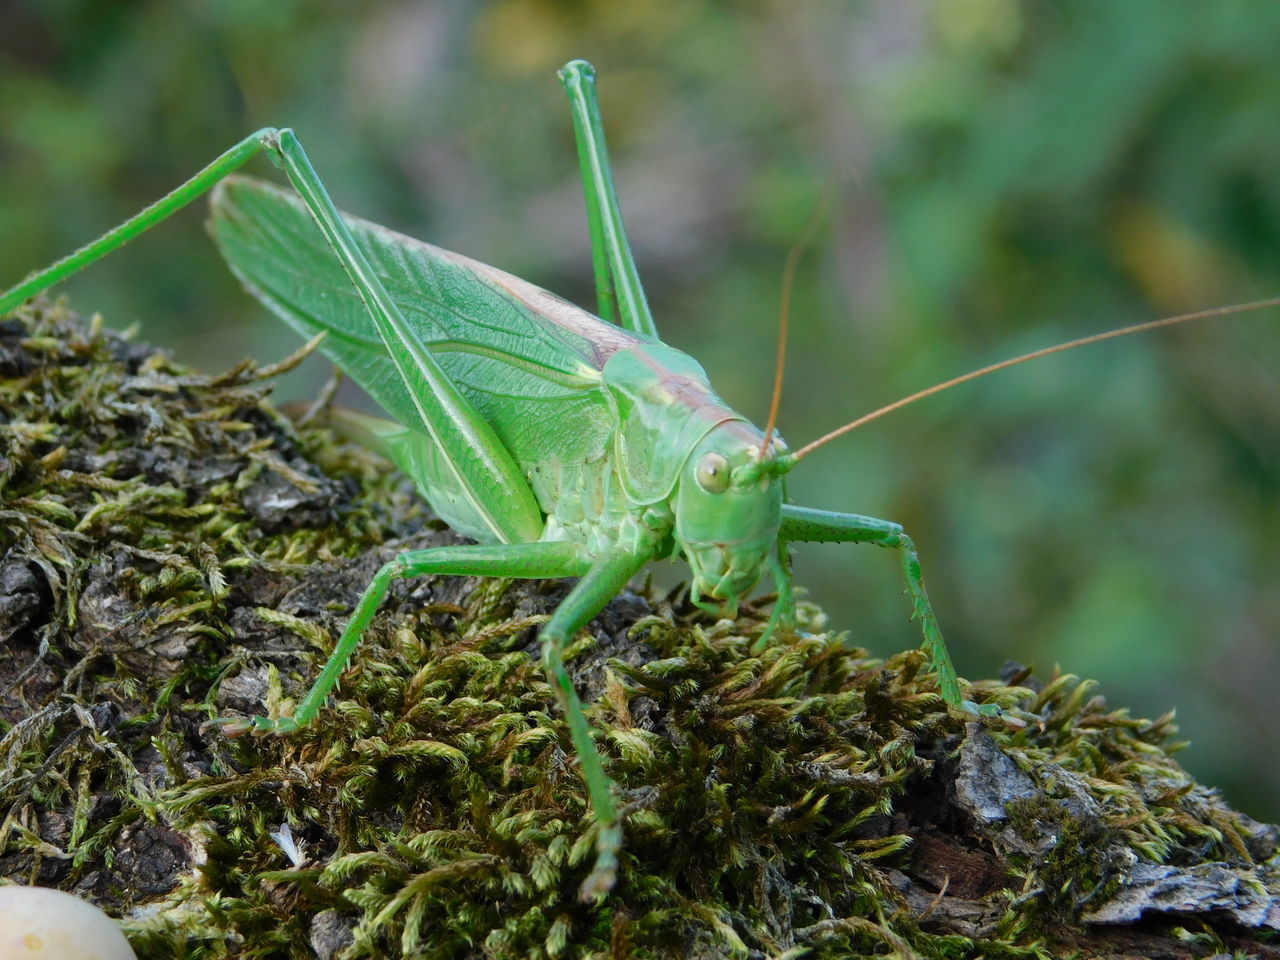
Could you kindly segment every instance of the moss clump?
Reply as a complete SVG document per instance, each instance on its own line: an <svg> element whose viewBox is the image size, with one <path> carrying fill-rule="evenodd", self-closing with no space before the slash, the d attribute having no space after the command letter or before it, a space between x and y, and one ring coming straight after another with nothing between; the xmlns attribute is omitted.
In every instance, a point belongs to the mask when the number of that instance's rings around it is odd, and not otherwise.
<svg viewBox="0 0 1280 960"><path fill-rule="evenodd" d="M1209 947L1178 932L1188 913L1210 946L1260 942L1280 921L1276 833L1230 810L1171 760L1173 725L1110 711L1085 683L1061 675L1040 688L1023 675L974 690L1031 721L1023 730L948 716L915 650L878 662L817 626L779 639L760 657L749 653L765 622L749 603L738 620L713 622L681 600L647 591L620 596L575 644L571 664L628 814L618 888L602 903L581 904L575 892L590 867L594 829L562 716L536 662L536 630L566 592L564 584L426 578L398 583L319 722L291 738L228 741L204 721L229 711L289 710L375 569L397 551L451 541L382 465L319 429L296 429L264 403L263 372L246 365L217 378L195 374L59 309L39 306L0 327L0 430L5 438L0 538L0 675L3 679L0 870L8 879L70 888L116 911L141 957L851 957L1051 957L1136 943L1171 956L1201 956ZM1236 881L1174 914L1142 890L1151 869L1186 883L1206 867ZM1107 922L1082 941L1080 921Z"/></svg>

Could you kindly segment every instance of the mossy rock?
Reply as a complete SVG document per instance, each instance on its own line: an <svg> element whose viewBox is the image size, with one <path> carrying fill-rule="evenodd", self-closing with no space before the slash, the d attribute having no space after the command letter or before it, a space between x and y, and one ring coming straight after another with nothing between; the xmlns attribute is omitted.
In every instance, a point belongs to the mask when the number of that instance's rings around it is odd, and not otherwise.
<svg viewBox="0 0 1280 960"><path fill-rule="evenodd" d="M1124 957L1280 956L1280 833L1233 811L1176 765L1171 718L1148 722L1108 708L1089 683L1064 674L1038 684L1022 670L972 689L1029 722L1023 727L947 714L917 650L875 661L803 607L804 628L751 655L767 619L755 603L719 623L674 596L642 589L619 596L573 646L571 666L627 812L621 874L610 897L584 904L576 893L591 864L594 827L563 719L538 665L536 629L565 593L565 583L427 579L398 582L317 724L289 738L228 739L208 720L233 712L285 712L306 687L373 571L398 551L455 541L384 464L317 427L296 427L265 403L267 370L246 364L218 377L199 374L59 307L38 304L0 325L0 724L1 875L77 892L119 916L140 957Z"/></svg>

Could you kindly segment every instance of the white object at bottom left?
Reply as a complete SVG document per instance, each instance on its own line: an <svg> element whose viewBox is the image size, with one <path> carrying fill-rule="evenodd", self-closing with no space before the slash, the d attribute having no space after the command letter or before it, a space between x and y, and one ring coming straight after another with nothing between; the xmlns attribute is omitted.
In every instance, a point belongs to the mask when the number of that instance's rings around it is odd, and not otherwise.
<svg viewBox="0 0 1280 960"><path fill-rule="evenodd" d="M75 896L55 889L15 885L0 887L0 956L6 960L136 960L136 955L115 922L95 906Z"/></svg>

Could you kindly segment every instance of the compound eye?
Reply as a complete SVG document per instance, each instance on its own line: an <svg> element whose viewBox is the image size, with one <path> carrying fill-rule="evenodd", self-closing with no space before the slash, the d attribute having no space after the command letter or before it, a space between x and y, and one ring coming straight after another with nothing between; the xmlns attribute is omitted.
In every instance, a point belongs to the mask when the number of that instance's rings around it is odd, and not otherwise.
<svg viewBox="0 0 1280 960"><path fill-rule="evenodd" d="M697 466L696 473L696 479L699 485L706 491L712 493L720 493L726 491L730 484L730 472L728 460L721 454L714 452L709 452L702 457Z"/></svg>

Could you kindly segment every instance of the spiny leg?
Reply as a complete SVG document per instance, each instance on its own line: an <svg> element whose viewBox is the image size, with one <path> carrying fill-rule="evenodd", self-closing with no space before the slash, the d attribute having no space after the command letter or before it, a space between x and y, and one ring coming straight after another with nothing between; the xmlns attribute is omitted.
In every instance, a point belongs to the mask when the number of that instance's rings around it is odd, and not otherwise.
<svg viewBox="0 0 1280 960"><path fill-rule="evenodd" d="M998 716L1001 708L991 705L978 705L962 698L959 679L942 636L940 628L926 592L918 554L912 541L899 524L865 516L812 509L786 504L783 508L783 518L779 539L786 541L866 543L897 550L900 556L907 590L912 600L912 618L920 621L924 647L936 675L943 700L950 707L985 716Z"/></svg>
<svg viewBox="0 0 1280 960"><path fill-rule="evenodd" d="M657 338L658 334L643 289L626 235L608 156L596 91L594 67L584 60L574 60L564 65L559 74L571 104L592 245L593 261L596 279L599 316L630 330Z"/></svg>
<svg viewBox="0 0 1280 960"><path fill-rule="evenodd" d="M529 544L471 545L440 547L403 553L382 567L362 594L337 644L311 688L297 706L291 717L273 719L264 717L220 720L230 736L252 731L259 734L293 732L309 723L322 708L365 630L372 621L393 581L430 574L547 579L580 575L589 568L577 544L536 542Z"/></svg>

